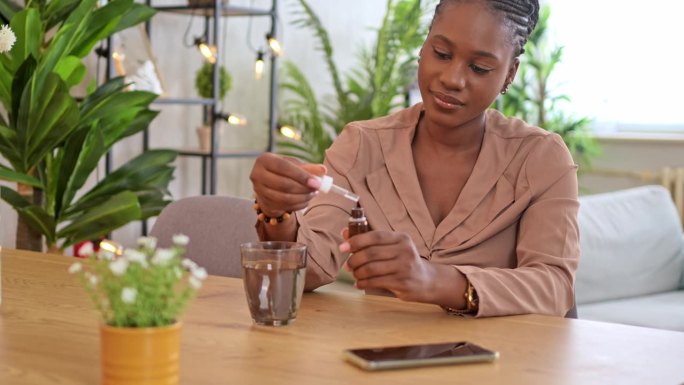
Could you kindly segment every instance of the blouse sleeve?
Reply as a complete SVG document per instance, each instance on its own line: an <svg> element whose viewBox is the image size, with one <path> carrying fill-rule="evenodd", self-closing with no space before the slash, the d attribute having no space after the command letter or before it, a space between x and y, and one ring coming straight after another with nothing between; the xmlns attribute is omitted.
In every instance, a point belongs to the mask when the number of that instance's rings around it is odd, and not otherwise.
<svg viewBox="0 0 684 385"><path fill-rule="evenodd" d="M523 168L520 180L529 186L529 204L520 217L516 245L517 267L512 269L468 266L454 266L465 275L479 294L479 317L532 313L563 316L574 304L574 276L578 265L580 253L577 215L579 206L576 167L560 136L554 134L546 137L544 141L531 152Z"/></svg>
<svg viewBox="0 0 684 385"><path fill-rule="evenodd" d="M308 245L308 254L305 290L310 291L318 287L334 281L341 267L350 254L340 252L338 246L343 241L342 230L346 227L351 210L356 203L336 194L328 193L319 193L311 202L308 208L303 212L296 213L299 224L297 241ZM360 139L359 128L351 124L346 126L340 135L326 152L325 164L328 170L328 175L332 177L335 184L346 189L353 191L348 176L348 172L354 164L360 147Z"/></svg>

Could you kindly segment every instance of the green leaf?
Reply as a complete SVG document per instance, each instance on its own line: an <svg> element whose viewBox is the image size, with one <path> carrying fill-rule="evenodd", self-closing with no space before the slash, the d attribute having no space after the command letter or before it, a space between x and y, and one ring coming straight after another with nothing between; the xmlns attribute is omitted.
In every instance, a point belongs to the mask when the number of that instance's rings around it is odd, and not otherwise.
<svg viewBox="0 0 684 385"><path fill-rule="evenodd" d="M47 214L43 208L38 206L32 205L14 190L5 186L0 186L0 197L14 208L17 212L19 216L23 218L28 225L33 229L46 237L46 240L50 243L54 243L55 235L55 225L54 218Z"/></svg>
<svg viewBox="0 0 684 385"><path fill-rule="evenodd" d="M73 148L81 142L77 138L73 142L66 144L69 150L78 154L76 161L72 168L70 167L73 160L73 156L64 155L68 157L61 172L69 174L67 183L61 195L60 213L63 208L67 209L69 205L79 189L84 185L92 171L97 167L99 159L106 153L104 142L103 132L94 126L88 133L84 140L81 144L81 148ZM65 175L60 177L62 181Z"/></svg>
<svg viewBox="0 0 684 385"><path fill-rule="evenodd" d="M157 12L156 10L152 8L142 4L134 3L128 12L126 12L120 20L114 31L115 33L130 28L148 20L152 18Z"/></svg>
<svg viewBox="0 0 684 385"><path fill-rule="evenodd" d="M33 56L34 58L38 58L40 54L40 50L43 40L43 32L39 13L37 9L33 8L28 8L18 13L11 21L10 25L12 29L16 34L17 40L11 51L12 61L12 69L15 70L19 68L29 56Z"/></svg>
<svg viewBox="0 0 684 385"><path fill-rule="evenodd" d="M160 175L166 175L174 170L170 163L174 161L178 153L170 150L150 150L131 160L118 169L108 175L96 186L84 195L73 205L64 211L64 218L69 218L77 212L99 205L102 201L105 198L123 191L133 191L148 190L152 187L157 187L156 183L159 181ZM161 187L165 189L170 179L170 176Z"/></svg>
<svg viewBox="0 0 684 385"><path fill-rule="evenodd" d="M63 21L78 7L80 0L63 0L55 1L53 0L48 3L43 13L43 17L45 21L46 25L46 30L49 30L55 26L59 23Z"/></svg>
<svg viewBox="0 0 684 385"><path fill-rule="evenodd" d="M82 82L86 72L86 67L77 56L67 56L60 60L55 67L55 72L63 79L67 86L68 89Z"/></svg>
<svg viewBox="0 0 684 385"><path fill-rule="evenodd" d="M36 88L27 88L23 94L17 121L17 134L18 150L22 156L22 169L17 171L27 171L40 162L47 153L51 151L69 135L76 127L79 118L78 107L74 99L70 96L62 79L54 73L49 73L41 92L34 95Z"/></svg>
<svg viewBox="0 0 684 385"><path fill-rule="evenodd" d="M26 174L17 172L10 169L0 164L0 179L8 181L20 183L33 186L39 188L43 188L42 183L37 179L30 176Z"/></svg>
<svg viewBox="0 0 684 385"><path fill-rule="evenodd" d="M9 128L4 126L0 126L0 154L5 157L6 160L10 162L15 169L20 169L21 160L18 152L16 148L16 132Z"/></svg>
<svg viewBox="0 0 684 385"><path fill-rule="evenodd" d="M79 57L85 57L99 41L105 38L114 32L122 17L133 4L133 0L119 0L107 2L105 6L97 8L92 14L92 16L88 21L87 27L83 29L83 34L78 37L78 40L73 43L73 48L69 51L69 55L73 55Z"/></svg>
<svg viewBox="0 0 684 385"><path fill-rule="evenodd" d="M46 77L53 72L56 66L65 56L69 56L74 48L78 45L83 35L87 33L93 13L94 8L97 0L81 0L78 6L71 11L67 19L60 27L50 42L39 64L36 74L36 84L40 85L44 82Z"/></svg>
<svg viewBox="0 0 684 385"><path fill-rule="evenodd" d="M10 126L15 126L20 106L24 92L27 88L31 87L31 80L37 65L36 60L30 55L20 66L17 71L12 82L11 93L11 98L12 104L11 108L8 112L9 114ZM21 140L25 139L22 135Z"/></svg>
<svg viewBox="0 0 684 385"><path fill-rule="evenodd" d="M20 7L12 2L8 2L8 1L4 0L0 1L0 15L1 15L3 19L8 21L12 19L14 17L16 13L20 11Z"/></svg>
<svg viewBox="0 0 684 385"><path fill-rule="evenodd" d="M131 192L125 191L111 197L104 203L74 218L69 225L57 232L57 238L66 238L62 247L67 247L80 241L96 238L104 234L114 230L130 222L141 218L141 209L136 195Z"/></svg>

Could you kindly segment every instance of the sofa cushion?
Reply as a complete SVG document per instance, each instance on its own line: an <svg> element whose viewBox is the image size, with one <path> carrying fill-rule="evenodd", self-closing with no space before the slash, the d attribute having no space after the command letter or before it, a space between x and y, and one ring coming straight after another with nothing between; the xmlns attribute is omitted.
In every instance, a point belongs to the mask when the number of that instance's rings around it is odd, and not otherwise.
<svg viewBox="0 0 684 385"><path fill-rule="evenodd" d="M578 309L579 318L599 321L619 323L680 331L684 331L684 290L669 292L640 297L580 305Z"/></svg>
<svg viewBox="0 0 684 385"><path fill-rule="evenodd" d="M581 254L580 263L576 276L576 296L578 304L582 304L676 290L680 287L684 265L684 240L682 236L682 228L674 205L668 191L661 186L644 186L636 188L581 197L578 218L580 233Z"/></svg>

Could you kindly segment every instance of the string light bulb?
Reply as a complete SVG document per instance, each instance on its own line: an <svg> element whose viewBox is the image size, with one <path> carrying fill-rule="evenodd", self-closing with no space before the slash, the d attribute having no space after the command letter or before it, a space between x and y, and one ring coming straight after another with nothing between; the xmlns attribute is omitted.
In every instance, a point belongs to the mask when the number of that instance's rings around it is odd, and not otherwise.
<svg viewBox="0 0 684 385"><path fill-rule="evenodd" d="M195 43L201 54L209 63L214 64L216 63L217 52L217 48L213 45L209 45L203 38L196 38Z"/></svg>
<svg viewBox="0 0 684 385"><path fill-rule="evenodd" d="M267 41L270 48L274 56L279 57L283 54L283 49L281 43L270 33L269 32L266 36Z"/></svg>
<svg viewBox="0 0 684 385"><path fill-rule="evenodd" d="M255 64L255 76L256 80L261 80L263 76L264 68L265 65L264 60L264 52L260 50L257 54L257 58Z"/></svg>
<svg viewBox="0 0 684 385"><path fill-rule="evenodd" d="M280 134L287 138L292 139L296 141L300 141L301 139L301 135L298 130L294 127L289 125L280 125L279 130Z"/></svg>
<svg viewBox="0 0 684 385"><path fill-rule="evenodd" d="M220 113L216 114L217 119L218 118L224 120L229 124L234 125L243 126L247 124L247 119L243 115L234 113Z"/></svg>

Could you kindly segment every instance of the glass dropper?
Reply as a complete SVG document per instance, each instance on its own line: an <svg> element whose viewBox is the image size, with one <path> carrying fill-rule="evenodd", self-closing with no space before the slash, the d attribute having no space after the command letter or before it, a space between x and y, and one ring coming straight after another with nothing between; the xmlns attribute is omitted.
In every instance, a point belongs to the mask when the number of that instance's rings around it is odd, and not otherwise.
<svg viewBox="0 0 684 385"><path fill-rule="evenodd" d="M354 202L358 202L360 198L359 196L343 188L333 184L333 178L327 175L321 176L314 176L321 182L321 186L318 190L325 193L332 192L342 196Z"/></svg>

